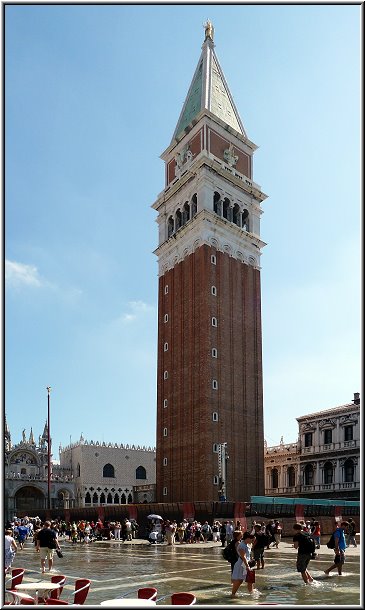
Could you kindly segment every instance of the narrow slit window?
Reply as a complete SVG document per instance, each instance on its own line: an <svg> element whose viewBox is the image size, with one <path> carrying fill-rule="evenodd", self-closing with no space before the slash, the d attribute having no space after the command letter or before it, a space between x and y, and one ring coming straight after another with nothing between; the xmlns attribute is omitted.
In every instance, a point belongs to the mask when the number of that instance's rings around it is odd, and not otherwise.
<svg viewBox="0 0 365 610"><path fill-rule="evenodd" d="M218 420L218 414L217 412L213 412L212 416L212 420L215 422L219 421Z"/></svg>
<svg viewBox="0 0 365 610"><path fill-rule="evenodd" d="M164 378L165 380L168 379L168 371L166 371L168 370L164 371Z"/></svg>
<svg viewBox="0 0 365 610"><path fill-rule="evenodd" d="M167 496L167 487L164 487L163 490L163 495L166 496Z"/></svg>
<svg viewBox="0 0 365 610"><path fill-rule="evenodd" d="M212 286L211 289L211 293L213 296L217 296L217 288L214 286Z"/></svg>
<svg viewBox="0 0 365 610"><path fill-rule="evenodd" d="M213 390L217 390L218 388L218 381L214 379L213 381L212 379L212 386Z"/></svg>
<svg viewBox="0 0 365 610"><path fill-rule="evenodd" d="M165 314L164 317L164 323L167 323L169 318L168 314Z"/></svg>
<svg viewBox="0 0 365 610"><path fill-rule="evenodd" d="M214 475L213 478L213 483L214 485L218 485L219 477L216 475Z"/></svg>
<svg viewBox="0 0 365 610"><path fill-rule="evenodd" d="M164 344L164 350L165 352L168 351L168 344L166 341Z"/></svg>
<svg viewBox="0 0 365 610"><path fill-rule="evenodd" d="M168 400L166 399L165 398L163 402L163 406L165 409L168 405Z"/></svg>
<svg viewBox="0 0 365 610"><path fill-rule="evenodd" d="M216 348L212 348L212 352L211 353L213 358L217 358L218 356L218 350Z"/></svg>
<svg viewBox="0 0 365 610"><path fill-rule="evenodd" d="M215 255L211 255L211 263L214 265L216 265L216 257Z"/></svg>
<svg viewBox="0 0 365 610"><path fill-rule="evenodd" d="M167 430L166 426L163 430L163 436L166 437L167 437Z"/></svg>
<svg viewBox="0 0 365 610"><path fill-rule="evenodd" d="M168 294L168 285L165 285L164 292L165 295Z"/></svg>
<svg viewBox="0 0 365 610"><path fill-rule="evenodd" d="M212 318L211 322L213 327L217 327L218 326L218 322L216 317L212 317Z"/></svg>
<svg viewBox="0 0 365 610"><path fill-rule="evenodd" d="M167 466L167 460L166 456L163 460L163 465L166 466Z"/></svg>

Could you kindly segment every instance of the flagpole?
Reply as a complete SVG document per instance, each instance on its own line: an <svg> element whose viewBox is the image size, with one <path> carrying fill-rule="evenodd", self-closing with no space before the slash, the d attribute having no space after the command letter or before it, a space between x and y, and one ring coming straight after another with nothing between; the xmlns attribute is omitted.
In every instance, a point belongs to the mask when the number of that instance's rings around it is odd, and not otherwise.
<svg viewBox="0 0 365 610"><path fill-rule="evenodd" d="M47 440L48 448L48 460L47 487L48 491L47 498L47 507L49 512L51 509L51 451L50 428L50 395L51 387L47 387L48 399L48 422L47 426L48 430Z"/></svg>

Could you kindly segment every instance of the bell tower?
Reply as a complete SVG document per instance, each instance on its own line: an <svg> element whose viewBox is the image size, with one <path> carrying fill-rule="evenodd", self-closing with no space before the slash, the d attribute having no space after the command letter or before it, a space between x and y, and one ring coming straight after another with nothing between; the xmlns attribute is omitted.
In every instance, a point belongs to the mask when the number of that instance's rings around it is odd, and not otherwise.
<svg viewBox="0 0 365 610"><path fill-rule="evenodd" d="M157 451L156 456L157 502L217 501L221 499L249 502L250 495L264 495L264 462L260 256L264 243L260 238L261 203L267 197L253 180L253 155L257 147L247 136L214 50L214 29L209 20L205 25L205 36L200 57L170 145L161 156L165 164L165 186L152 207L158 212L159 244L156 250L159 272L157 404Z"/></svg>

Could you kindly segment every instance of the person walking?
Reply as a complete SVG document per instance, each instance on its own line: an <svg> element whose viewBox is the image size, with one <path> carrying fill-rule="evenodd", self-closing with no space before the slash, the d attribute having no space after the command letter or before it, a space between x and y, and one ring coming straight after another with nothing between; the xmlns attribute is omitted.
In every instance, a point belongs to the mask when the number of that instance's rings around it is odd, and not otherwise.
<svg viewBox="0 0 365 610"><path fill-rule="evenodd" d="M226 527L227 521L225 521L221 524L220 528L220 532L219 530L220 536L221 546L224 547L226 542Z"/></svg>
<svg viewBox="0 0 365 610"><path fill-rule="evenodd" d="M212 528L212 532L213 540L214 543L219 541L219 526L220 526L219 522L215 521L213 524Z"/></svg>
<svg viewBox="0 0 365 610"><path fill-rule="evenodd" d="M17 544L12 534L13 534L12 529L5 529L5 550L4 554L5 574L9 571L13 561L15 557L15 554L17 550Z"/></svg>
<svg viewBox="0 0 365 610"><path fill-rule="evenodd" d="M27 526L23 524L19 524L17 527L17 538L19 545L19 549L22 550L24 546L25 541L27 538L29 531Z"/></svg>
<svg viewBox="0 0 365 610"><path fill-rule="evenodd" d="M276 548L279 548L279 544L281 540L282 530L282 528L279 521L277 520L275 521L274 530L274 536L275 544Z"/></svg>
<svg viewBox="0 0 365 610"><path fill-rule="evenodd" d="M316 545L316 549L320 549L321 529L319 521L315 520L313 524L312 536L315 541Z"/></svg>
<svg viewBox="0 0 365 610"><path fill-rule="evenodd" d="M238 531L237 536L238 540L236 544L236 547L238 558L234 565L231 577L232 587L231 597L236 597L236 594L244 579L247 583L248 592L251 593L254 591L253 583L253 579L247 580L247 575L254 571L249 567L249 563L251 550L251 544L253 541L253 537L251 533L247 531L243 533Z"/></svg>
<svg viewBox="0 0 365 610"><path fill-rule="evenodd" d="M115 541L120 541L121 538L120 537L121 529L122 527L120 522L118 521L116 521L114 527L114 537Z"/></svg>
<svg viewBox="0 0 365 610"><path fill-rule="evenodd" d="M47 557L48 559L48 563L49 571L51 571L53 567L53 560L54 550L56 549L60 550L60 547L55 530L51 529L51 525L50 521L45 521L44 524L43 529L39 530L37 537L37 549L40 553L41 569L42 573L45 573L45 567Z"/></svg>
<svg viewBox="0 0 365 610"><path fill-rule="evenodd" d="M254 525L254 539L252 549L253 554L253 558L256 562L257 569L264 569L265 562L264 561L264 551L267 546L268 538L267 534L262 530L262 525L258 523Z"/></svg>
<svg viewBox="0 0 365 610"><path fill-rule="evenodd" d="M328 569L323 572L327 575L333 570L337 568L338 575L342 576L342 568L345 561L345 556L346 544L345 535L347 531L349 525L348 521L342 521L341 526L337 528L333 534L335 542L334 553L335 551L334 562Z"/></svg>
<svg viewBox="0 0 365 610"><path fill-rule="evenodd" d="M233 534L234 530L233 523L232 521L228 521L226 525L226 541L228 545L233 539Z"/></svg>
<svg viewBox="0 0 365 610"><path fill-rule="evenodd" d="M357 547L356 536L356 525L353 519L349 518L348 522L349 524L348 529L348 533L346 537L346 543L349 547L351 543L355 547Z"/></svg>
<svg viewBox="0 0 365 610"><path fill-rule="evenodd" d="M273 519L269 521L266 526L266 534L268 537L268 543L266 548L268 549L270 548L270 544L275 543L274 533L275 523Z"/></svg>
<svg viewBox="0 0 365 610"><path fill-rule="evenodd" d="M202 529L201 529L204 541L205 542L207 542L211 535L212 531L212 529L208 522L209 521L205 521L203 525L202 524Z"/></svg>
<svg viewBox="0 0 365 610"><path fill-rule="evenodd" d="M292 526L296 533L293 537L293 544L295 549L298 549L297 560L296 564L297 572L300 572L303 580L307 584L313 582L313 578L308 570L308 566L311 558L312 552L312 544L307 533L303 531L303 527L300 523L296 523Z"/></svg>

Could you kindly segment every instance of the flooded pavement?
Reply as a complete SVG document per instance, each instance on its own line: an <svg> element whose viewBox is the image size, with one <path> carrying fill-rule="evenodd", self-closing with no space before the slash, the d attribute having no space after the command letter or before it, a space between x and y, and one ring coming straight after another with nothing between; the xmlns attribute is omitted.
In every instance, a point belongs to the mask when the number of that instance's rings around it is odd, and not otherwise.
<svg viewBox="0 0 365 610"><path fill-rule="evenodd" d="M361 606L360 583L360 546L347 548L343 576L338 576L337 571L328 576L322 572L332 564L333 552L325 546L320 549L317 559L311 561L309 569L315 579L314 585L305 585L296 569L296 551L291 545L291 539L283 540L278 549L265 550L266 568L256 572L256 587L260 593L258 597L248 594L246 586L243 582L236 598L230 599L230 564L222 558L220 543L178 544L174 546L152 545L143 540L135 540L129 543L110 541L97 542L87 545L78 543L74 545L67 540L60 538L64 558L60 559L55 556L54 565L55 571L68 577L61 598L71 601L75 580L82 577L91 579L92 583L85 605L99 605L101 601L121 597L128 591L144 586L153 586L157 588L159 597L181 591L193 592L196 596L198 605L221 606L274 604L287 605L330 605ZM12 567L24 567L26 571L23 583L52 578L49 572L41 576L39 556L31 543L27 541L24 550L18 552ZM171 599L167 598L157 605L168 605Z"/></svg>

